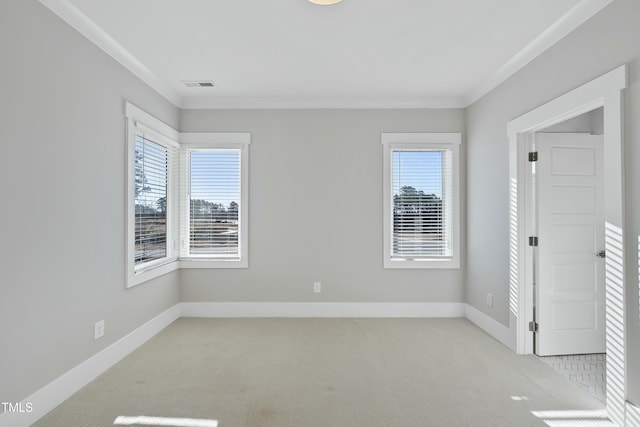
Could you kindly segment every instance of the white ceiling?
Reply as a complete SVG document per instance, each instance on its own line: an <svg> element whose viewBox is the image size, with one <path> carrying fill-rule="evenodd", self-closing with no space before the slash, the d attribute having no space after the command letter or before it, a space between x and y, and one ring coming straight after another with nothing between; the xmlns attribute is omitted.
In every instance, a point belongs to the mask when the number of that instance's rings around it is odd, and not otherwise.
<svg viewBox="0 0 640 427"><path fill-rule="evenodd" d="M39 0L89 38L180 108L374 107L463 107L476 100L610 2L605 0L347 0L332 6L319 6L300 0ZM213 80L214 88L187 88L181 80Z"/></svg>

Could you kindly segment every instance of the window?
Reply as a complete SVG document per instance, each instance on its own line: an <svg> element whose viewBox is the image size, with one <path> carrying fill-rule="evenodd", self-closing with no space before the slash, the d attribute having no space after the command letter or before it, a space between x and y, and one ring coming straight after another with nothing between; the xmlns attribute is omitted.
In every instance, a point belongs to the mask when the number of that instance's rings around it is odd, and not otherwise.
<svg viewBox="0 0 640 427"><path fill-rule="evenodd" d="M177 228L176 190L178 145L177 141L178 133L130 104L127 104L126 112L128 120L128 233L127 283L129 287L158 276L176 268L177 254L175 246Z"/></svg>
<svg viewBox="0 0 640 427"><path fill-rule="evenodd" d="M139 265L167 257L167 203L168 151L166 147L150 141L139 135L135 135L134 165L135 169L134 197L135 205L135 264Z"/></svg>
<svg viewBox="0 0 640 427"><path fill-rule="evenodd" d="M128 190L127 287L133 286L179 268L248 268L248 146L251 136L247 133L180 133L136 107L127 103L126 110L128 129L128 155L127 180Z"/></svg>
<svg viewBox="0 0 640 427"><path fill-rule="evenodd" d="M247 171L249 134L216 133L205 136L193 134L193 138L205 139L207 143L183 144L182 155L183 181L182 186L182 213L185 220L182 224L181 265L189 268L208 267L242 268L247 266L247 225L248 181ZM182 141L189 141L192 137L185 133Z"/></svg>
<svg viewBox="0 0 640 427"><path fill-rule="evenodd" d="M461 135L456 133L383 133L382 138L384 154L384 186L384 210L383 214L384 226L384 268L459 268L459 173L458 160Z"/></svg>

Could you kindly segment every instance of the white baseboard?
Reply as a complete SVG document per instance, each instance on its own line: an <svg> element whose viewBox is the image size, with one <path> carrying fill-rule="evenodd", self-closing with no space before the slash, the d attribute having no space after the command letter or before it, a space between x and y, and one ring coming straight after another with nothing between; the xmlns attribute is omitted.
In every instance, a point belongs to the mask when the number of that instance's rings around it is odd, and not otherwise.
<svg viewBox="0 0 640 427"><path fill-rule="evenodd" d="M176 304L130 333L34 393L30 396L22 400L22 408L28 407L27 402L32 409L31 412L6 412L0 415L0 427L12 427L29 426L67 399L78 390L86 385L134 350L143 344L174 321L180 317L180 305Z"/></svg>
<svg viewBox="0 0 640 427"><path fill-rule="evenodd" d="M515 333L509 328L500 323L468 304L465 304L465 312L464 317L486 332L514 352L516 351Z"/></svg>
<svg viewBox="0 0 640 427"><path fill-rule="evenodd" d="M465 317L500 342L515 352L515 332L466 303L322 303L298 302L183 302L181 311L183 317L235 318L270 317L308 318L312 317L339 318L425 318L450 317Z"/></svg>
<svg viewBox="0 0 640 427"><path fill-rule="evenodd" d="M515 351L515 342L510 329L465 303L322 303L300 302L220 302L193 303L176 304L127 335L31 395L21 401L23 409L28 402L32 412L13 413L7 412L0 414L0 427L18 427L31 425L72 395L180 317L236 318L243 317L280 317L303 318L315 317L334 318L416 318L465 317L505 345ZM630 411L637 410L634 406Z"/></svg>
<svg viewBox="0 0 640 427"><path fill-rule="evenodd" d="M181 303L183 317L235 318L240 317L288 317L299 318L320 317L353 318L357 317L366 318L421 318L444 317L464 317L465 303L322 303L300 302L227 302L187 303Z"/></svg>

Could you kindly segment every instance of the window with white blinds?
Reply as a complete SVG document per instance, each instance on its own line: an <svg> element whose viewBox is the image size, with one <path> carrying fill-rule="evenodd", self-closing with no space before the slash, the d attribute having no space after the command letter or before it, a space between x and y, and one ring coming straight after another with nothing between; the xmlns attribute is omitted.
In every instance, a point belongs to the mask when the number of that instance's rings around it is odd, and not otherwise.
<svg viewBox="0 0 640 427"><path fill-rule="evenodd" d="M178 235L177 184L178 175L179 133L160 121L127 102L125 109L127 120L127 216L127 287L131 287L176 269L178 257L176 245Z"/></svg>
<svg viewBox="0 0 640 427"><path fill-rule="evenodd" d="M458 147L460 138L460 134L383 134L385 165L384 169L385 179L384 197L385 221L385 268L455 268L459 267L458 228Z"/></svg>
<svg viewBox="0 0 640 427"><path fill-rule="evenodd" d="M228 133L222 132L204 134L194 133L182 134L181 157L181 182L180 187L181 209L181 230L180 268L248 268L248 150L250 142L250 133Z"/></svg>
<svg viewBox="0 0 640 427"><path fill-rule="evenodd" d="M127 146L127 287L131 287L180 268L248 268L248 149L251 134L218 132L179 133L169 126L127 102L125 110L128 131Z"/></svg>
<svg viewBox="0 0 640 427"><path fill-rule="evenodd" d="M241 151L237 149L206 149L204 150L188 150L188 167L189 171L188 184L189 200L188 213L189 218L188 247L188 256L199 257L239 259L241 251L240 242L240 211L243 207L241 199Z"/></svg>
<svg viewBox="0 0 640 427"><path fill-rule="evenodd" d="M450 257L452 252L451 239L451 188L450 181L452 174L452 154L450 149L428 150L417 150L401 149L392 151L393 226L391 256L408 259Z"/></svg>
<svg viewBox="0 0 640 427"><path fill-rule="evenodd" d="M135 233L135 265L165 258L167 255L167 192L168 170L168 153L167 148L146 139L140 135L135 135L134 169Z"/></svg>

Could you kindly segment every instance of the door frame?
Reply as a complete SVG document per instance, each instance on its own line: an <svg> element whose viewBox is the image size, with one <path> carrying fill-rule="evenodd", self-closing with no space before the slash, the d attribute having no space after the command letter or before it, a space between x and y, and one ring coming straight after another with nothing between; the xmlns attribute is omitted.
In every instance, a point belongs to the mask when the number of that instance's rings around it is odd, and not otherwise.
<svg viewBox="0 0 640 427"><path fill-rule="evenodd" d="M605 247L608 255L605 269L606 307L607 389L607 408L610 419L624 426L626 368L624 286L625 267L623 237L624 233L623 112L622 90L627 87L627 65L625 64L543 105L508 122L507 128L509 140L509 203L510 231L509 235L510 257L510 329L515 330L517 354L533 354L533 335L528 329L528 322L533 319L534 252L528 245L528 238L535 231L534 196L531 175L528 171L527 153L531 149L535 132L604 106L604 137Z"/></svg>

